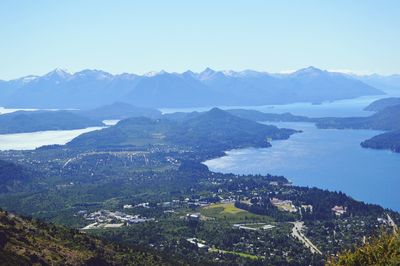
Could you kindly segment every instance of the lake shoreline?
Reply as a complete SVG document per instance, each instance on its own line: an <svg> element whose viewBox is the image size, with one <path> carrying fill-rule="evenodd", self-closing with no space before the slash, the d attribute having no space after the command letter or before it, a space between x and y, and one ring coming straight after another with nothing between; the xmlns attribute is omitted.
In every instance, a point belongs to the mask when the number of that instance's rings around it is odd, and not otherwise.
<svg viewBox="0 0 400 266"><path fill-rule="evenodd" d="M271 124L297 129L302 129L303 133L294 134L287 140L272 141L272 148L249 148L226 151L224 156L203 162L212 171L216 172L240 174L269 174L286 176L295 186L316 187L333 191L341 191L361 201L379 205L399 211L400 207L396 203L400 201L400 197L394 188L400 186L400 181L395 176L400 170L400 154L382 150L365 149L360 146L360 140L375 135L381 131L369 130L359 130L317 129L314 123L308 122L282 122Z"/></svg>

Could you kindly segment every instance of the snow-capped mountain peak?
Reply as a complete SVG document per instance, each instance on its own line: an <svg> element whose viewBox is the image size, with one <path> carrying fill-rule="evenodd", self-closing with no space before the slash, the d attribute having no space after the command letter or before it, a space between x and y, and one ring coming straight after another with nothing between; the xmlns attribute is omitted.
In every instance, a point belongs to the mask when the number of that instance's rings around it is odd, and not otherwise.
<svg viewBox="0 0 400 266"><path fill-rule="evenodd" d="M43 76L45 78L51 78L55 77L60 78L69 78L72 74L67 71L67 70L59 68L57 68Z"/></svg>
<svg viewBox="0 0 400 266"><path fill-rule="evenodd" d="M212 69L208 67L206 69L199 73L199 79L202 80L207 80L213 77L217 72Z"/></svg>
<svg viewBox="0 0 400 266"><path fill-rule="evenodd" d="M309 75L315 76L318 75L325 73L328 73L325 71L312 66L309 66L309 67L301 69L298 70L290 74L290 75L294 76Z"/></svg>
<svg viewBox="0 0 400 266"><path fill-rule="evenodd" d="M152 77L165 74L167 74L169 73L163 70L160 71L152 71L145 74L142 76L148 77Z"/></svg>
<svg viewBox="0 0 400 266"><path fill-rule="evenodd" d="M37 79L38 78L40 77L35 75L30 75L28 76L22 77L20 80L24 83L28 83L32 81Z"/></svg>
<svg viewBox="0 0 400 266"><path fill-rule="evenodd" d="M107 72L100 70L95 70L97 69L91 70L92 69L88 69L77 72L73 75L75 79L76 78L82 78L89 77L94 78L98 80L111 79L114 77L113 75Z"/></svg>

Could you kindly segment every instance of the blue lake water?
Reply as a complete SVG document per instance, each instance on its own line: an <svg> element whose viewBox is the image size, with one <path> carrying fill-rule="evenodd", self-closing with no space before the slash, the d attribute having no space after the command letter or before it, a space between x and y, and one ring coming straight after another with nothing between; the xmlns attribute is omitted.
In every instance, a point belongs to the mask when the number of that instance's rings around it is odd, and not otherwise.
<svg viewBox="0 0 400 266"><path fill-rule="evenodd" d="M379 150L365 149L360 146L360 142L381 132L369 130L351 130L317 129L313 123L281 123L268 123L283 127L303 130L303 133L294 134L287 140L273 141L271 148L251 148L228 151L226 156L204 162L212 171L228 173L245 174L272 174L285 176L296 185L317 187L332 190L342 191L356 199L377 204L400 211L400 154Z"/></svg>
<svg viewBox="0 0 400 266"><path fill-rule="evenodd" d="M0 134L0 150L29 150L34 149L40 147L44 145L59 144L61 145L65 144L81 134L96 130L99 130L105 127L87 127L89 128L70 130L59 130L43 131L26 133L10 134Z"/></svg>
<svg viewBox="0 0 400 266"><path fill-rule="evenodd" d="M303 133L293 135L289 140L273 141L271 148L262 149L252 148L229 151L225 157L215 159L205 162L211 170L221 172L231 172L239 174L269 174L283 175L293 181L295 185L314 186L331 190L341 190L356 199L377 204L400 211L400 154L396 154L389 151L382 151L360 148L360 142L381 132L369 130L319 130L311 123L270 123L278 126L303 130ZM335 116L364 116L372 114L363 110L367 105L376 99L400 95L382 95L380 96L370 96L353 99L322 103L318 105L307 103L299 103L283 105L219 107L223 109L241 108L257 110L270 113L277 113L290 112L297 115L304 115L312 117ZM81 130L63 131L52 131L18 134L0 135L0 150L15 149L33 149L42 145L55 144L64 144L80 134L100 128L90 128ZM196 108L162 109L163 113L177 112L206 111L213 107ZM15 110L0 108L0 113L10 112ZM108 121L107 125L112 125L116 121Z"/></svg>
<svg viewBox="0 0 400 266"><path fill-rule="evenodd" d="M269 113L279 113L290 112L297 115L302 115L312 117L322 117L333 116L337 117L356 116L367 116L373 114L370 112L362 110L372 102L378 99L390 97L395 95L379 95L377 96L365 96L357 98L328 102L324 102L320 104L304 103L296 103L280 105L247 106L217 106L222 109L236 109L234 108L251 109ZM211 107L179 108L166 108L160 109L163 113L204 111L208 111L215 106L209 106Z"/></svg>

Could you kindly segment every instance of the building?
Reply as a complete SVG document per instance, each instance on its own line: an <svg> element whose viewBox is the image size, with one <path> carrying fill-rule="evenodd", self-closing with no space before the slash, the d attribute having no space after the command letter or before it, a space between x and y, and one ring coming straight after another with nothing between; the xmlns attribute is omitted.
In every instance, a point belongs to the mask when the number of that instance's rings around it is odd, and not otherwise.
<svg viewBox="0 0 400 266"><path fill-rule="evenodd" d="M188 238L187 241L192 244L197 246L200 250L205 250L206 252L209 248L208 244L207 246L206 243L206 242L202 240L195 238Z"/></svg>
<svg viewBox="0 0 400 266"><path fill-rule="evenodd" d="M306 212L312 213L313 211L313 206L311 205L301 205L301 209L305 211Z"/></svg>
<svg viewBox="0 0 400 266"><path fill-rule="evenodd" d="M339 206L335 205L331 210L334 212L336 216L340 216L346 213L347 211L347 207Z"/></svg>
<svg viewBox="0 0 400 266"><path fill-rule="evenodd" d="M270 201L273 205L284 211L293 212L291 213L297 212L297 210L296 206L294 206L291 200L281 200L277 198L274 198L270 199Z"/></svg>
<svg viewBox="0 0 400 266"><path fill-rule="evenodd" d="M199 222L201 217L200 213L194 213L190 214L187 214L186 216L188 221L191 222Z"/></svg>

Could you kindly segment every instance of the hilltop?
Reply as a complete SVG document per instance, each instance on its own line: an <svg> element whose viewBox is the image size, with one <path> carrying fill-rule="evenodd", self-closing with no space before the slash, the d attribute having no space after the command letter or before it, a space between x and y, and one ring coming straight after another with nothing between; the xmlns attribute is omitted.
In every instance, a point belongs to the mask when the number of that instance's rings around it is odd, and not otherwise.
<svg viewBox="0 0 400 266"><path fill-rule="evenodd" d="M381 149L385 149L390 150L394 152L400 152L400 130L396 130L396 131L387 132L387 133L380 134L362 142L361 146L366 148Z"/></svg>
<svg viewBox="0 0 400 266"><path fill-rule="evenodd" d="M140 107L132 105L127 103L121 102L116 102L111 104L98 107L93 109L77 111L77 113L83 116L96 120L100 120L115 119L119 120L124 119L131 117L139 117L160 118L161 114L159 110L151 108Z"/></svg>
<svg viewBox="0 0 400 266"><path fill-rule="evenodd" d="M354 129L363 129L384 130L386 131L400 129L400 105L396 105L392 106L389 106L377 112L370 116L366 117L357 117L335 118L327 118L315 119L316 125L320 128L332 128L343 129L347 128Z"/></svg>
<svg viewBox="0 0 400 266"><path fill-rule="evenodd" d="M392 97L388 98L385 98L377 100L368 105L364 110L369 111L380 111L386 108L387 107L398 105L400 105L400 98Z"/></svg>
<svg viewBox="0 0 400 266"><path fill-rule="evenodd" d="M162 119L154 120L147 118L131 118L120 121L117 125L103 130L84 134L76 138L66 145L70 147L91 147L134 146L139 147L149 145L177 145L181 147L200 149L217 150L223 151L229 149L250 146L269 147L268 138L275 139L285 139L297 131L288 129L279 129L274 126L268 126L235 116L217 108L215 108L207 112L202 113L184 121L178 121L167 119Z"/></svg>
<svg viewBox="0 0 400 266"><path fill-rule="evenodd" d="M51 130L69 130L87 128L85 127L105 126L102 122L95 120L67 111L16 111L18 112L9 113L0 115L0 134L22 133L31 132Z"/></svg>
<svg viewBox="0 0 400 266"><path fill-rule="evenodd" d="M26 183L31 180L35 173L31 170L21 166L15 163L10 161L0 160L0 193L10 192L22 186Z"/></svg>

